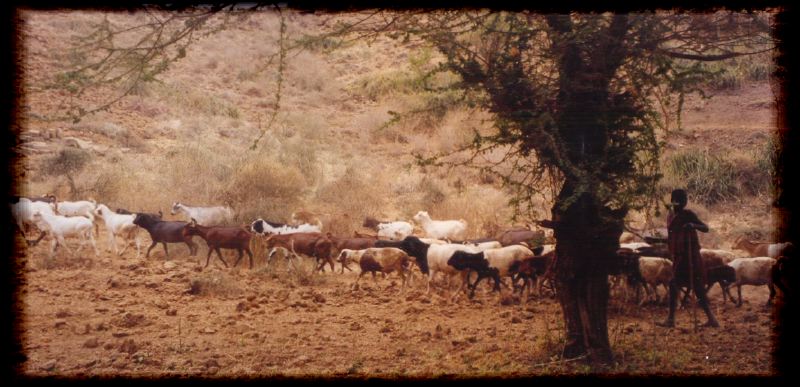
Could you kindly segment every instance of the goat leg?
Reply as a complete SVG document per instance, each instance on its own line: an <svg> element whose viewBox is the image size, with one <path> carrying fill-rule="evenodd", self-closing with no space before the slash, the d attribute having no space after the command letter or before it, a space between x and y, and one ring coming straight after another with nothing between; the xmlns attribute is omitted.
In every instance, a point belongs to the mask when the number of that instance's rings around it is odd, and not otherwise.
<svg viewBox="0 0 800 387"><path fill-rule="evenodd" d="M158 243L157 241L153 241L151 245L148 249L146 253L146 258L149 258L149 254L151 251Z"/></svg>
<svg viewBox="0 0 800 387"><path fill-rule="evenodd" d="M210 259L210 257L213 251L213 249L209 248L208 251L207 257L207 261L204 267L205 269L209 265Z"/></svg>
<svg viewBox="0 0 800 387"><path fill-rule="evenodd" d="M223 258L219 247L216 247L215 250L217 252L218 258L222 261L226 268L228 267L227 263L226 262ZM241 259L241 256L240 257ZM238 264L238 261L237 262Z"/></svg>

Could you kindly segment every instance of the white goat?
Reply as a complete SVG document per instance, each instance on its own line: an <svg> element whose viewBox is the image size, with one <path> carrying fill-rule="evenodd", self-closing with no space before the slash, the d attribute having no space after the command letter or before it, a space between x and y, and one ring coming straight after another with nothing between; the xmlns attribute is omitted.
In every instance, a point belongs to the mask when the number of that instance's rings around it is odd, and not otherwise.
<svg viewBox="0 0 800 387"><path fill-rule="evenodd" d="M643 281L642 285L646 293L646 298L640 301L639 305L642 305L645 301L651 297L649 287L652 287L654 301L658 302L658 285L662 285L668 289L669 283L672 279L674 274L672 262L668 259L657 257L640 257L638 261L639 263L639 272ZM637 295L638 297L638 288Z"/></svg>
<svg viewBox="0 0 800 387"><path fill-rule="evenodd" d="M447 277L448 286L451 278L455 275L460 275L461 281L459 287L453 295L453 298L459 294L467 282L466 272L459 271L452 266L448 264L448 261L456 251L462 251L470 253L479 253L487 249L481 247L459 244L433 244L429 246L427 254L427 263L429 271L426 292L430 293L430 285L436 273L440 272Z"/></svg>
<svg viewBox="0 0 800 387"><path fill-rule="evenodd" d="M767 305L771 304L775 291L772 282L771 270L777 261L776 259L769 257L755 257L751 258L737 258L727 265L733 267L736 273L736 281L734 284L737 286L738 298L737 306L741 306L742 302L741 289L742 285L749 285L758 286L767 285L770 292ZM733 300L729 292L729 286L726 294Z"/></svg>
<svg viewBox="0 0 800 387"><path fill-rule="evenodd" d="M36 201L32 201L27 198L20 198L18 202L10 205L12 215L24 238L25 236L25 226L28 225L36 227L36 225L33 219L33 214L36 212L47 213L53 215L55 214L54 205L53 203L49 203Z"/></svg>
<svg viewBox="0 0 800 387"><path fill-rule="evenodd" d="M229 207L224 206L204 207L194 207L185 205L179 202L174 202L171 211L172 216L173 215L180 213L186 214L186 220L190 221L194 218L198 224L205 226L219 226L231 223L234 216L233 210Z"/></svg>
<svg viewBox="0 0 800 387"><path fill-rule="evenodd" d="M54 256L56 248L61 244L69 253L74 255L65 242L65 237L77 236L81 237L81 243L78 250L82 249L88 237L95 252L95 256L99 256L92 230L93 222L87 218L80 216L68 217L39 212L38 211L33 214L33 219L39 228L49 233L53 238L52 247L50 253L50 257Z"/></svg>
<svg viewBox="0 0 800 387"><path fill-rule="evenodd" d="M421 225L425 232L427 237L432 238L441 239L456 240L460 241L466 239L467 222L463 220L432 220L428 213L425 211L419 211L413 218L413 220Z"/></svg>
<svg viewBox="0 0 800 387"><path fill-rule="evenodd" d="M123 214L119 214L111 210L105 204L99 204L95 210L95 214L102 218L106 226L109 240L109 251L112 245L115 253L118 257L128 248L130 239L134 240L136 245L137 253L136 257L139 258L140 254L140 242L138 236L139 227L132 222L137 216L133 214L127 215ZM116 235L121 235L126 242L121 252L119 250L116 241Z"/></svg>
<svg viewBox="0 0 800 387"><path fill-rule="evenodd" d="M262 236L268 234L281 234L304 233L314 232L321 233L321 227L316 224L302 224L294 226L269 222L261 218L251 223L250 228L251 231Z"/></svg>
<svg viewBox="0 0 800 387"><path fill-rule="evenodd" d="M401 221L395 221L388 223L381 223L377 225L378 231L377 235L379 239L386 239L394 241L400 241L413 234L413 225L407 222Z"/></svg>
<svg viewBox="0 0 800 387"><path fill-rule="evenodd" d="M95 230L95 234L99 234L99 226L93 222L96 220L94 212L96 208L96 201L91 199L88 201L63 201L57 202L55 208L56 214L71 217L80 216L88 218L94 225Z"/></svg>

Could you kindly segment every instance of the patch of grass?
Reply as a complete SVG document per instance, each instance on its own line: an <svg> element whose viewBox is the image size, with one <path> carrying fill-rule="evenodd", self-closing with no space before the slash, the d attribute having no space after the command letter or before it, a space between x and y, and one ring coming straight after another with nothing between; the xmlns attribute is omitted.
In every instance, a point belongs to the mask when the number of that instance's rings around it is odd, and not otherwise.
<svg viewBox="0 0 800 387"><path fill-rule="evenodd" d="M189 285L190 287L188 292L193 295L208 296L237 296L242 294L243 292L239 285L239 280L238 280L226 272L208 272L202 274L198 277L191 279Z"/></svg>
<svg viewBox="0 0 800 387"><path fill-rule="evenodd" d="M732 58L727 60L706 64L706 68L715 74L708 82L708 85L717 90L735 90L739 89L748 82L754 82L768 80L774 71L774 64L770 53L764 53L755 55Z"/></svg>
<svg viewBox="0 0 800 387"><path fill-rule="evenodd" d="M354 231L360 229L362 219L366 216L377 212L386 205L381 191L382 181L377 175L371 177L363 172L357 165L351 164L346 168L345 172L341 177L323 185L317 190L315 201L326 205L347 216L334 216L325 226L325 230L331 232L335 235L353 235Z"/></svg>
<svg viewBox="0 0 800 387"><path fill-rule="evenodd" d="M711 153L707 150L689 149L675 154L665 160L665 180L661 182L672 188L685 187L693 199L706 204L712 204L730 199L736 196L738 192L736 171L733 164L720 156Z"/></svg>

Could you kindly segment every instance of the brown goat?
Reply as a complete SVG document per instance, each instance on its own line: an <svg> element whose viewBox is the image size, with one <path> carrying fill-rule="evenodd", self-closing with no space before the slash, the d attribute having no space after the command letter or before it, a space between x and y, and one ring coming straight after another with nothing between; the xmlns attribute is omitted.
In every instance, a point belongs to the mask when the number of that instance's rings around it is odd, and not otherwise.
<svg viewBox="0 0 800 387"><path fill-rule="evenodd" d="M338 256L343 249L361 250L373 247L377 239L365 238L342 238L336 237L328 233L327 237L332 243L333 248L331 256ZM343 274L344 269L353 270L343 264L342 271Z"/></svg>
<svg viewBox="0 0 800 387"><path fill-rule="evenodd" d="M315 258L318 265L315 269L324 271L324 266L326 263L330 265L332 271L334 271L334 264L332 254L333 244L326 236L320 233L294 233L290 234L278 234L269 236L265 241L267 249L270 249L267 258L268 265L271 261L276 248L280 247L292 252Z"/></svg>
<svg viewBox="0 0 800 387"><path fill-rule="evenodd" d="M759 242L750 241L746 237L742 236L735 241L733 248L737 249L744 250L750 253L752 257L767 257L776 258L780 256L785 248L792 243L781 243Z"/></svg>
<svg viewBox="0 0 800 387"><path fill-rule="evenodd" d="M533 246L544 240L545 235L543 231L534 231L524 228L513 228L511 229L505 230L498 234L494 239L500 242L503 247L525 242L530 246Z"/></svg>
<svg viewBox="0 0 800 387"><path fill-rule="evenodd" d="M250 268L253 269L253 255L249 246L252 236L252 234L243 227L208 227L197 224L196 220L192 218L190 223L183 227L183 235L188 236L197 235L206 241L208 248L207 262L204 267L208 266L212 252L215 251L220 259L227 268L228 266L221 254L220 249L236 249L239 255L233 266L236 267L243 256L243 252L247 252L250 262Z"/></svg>

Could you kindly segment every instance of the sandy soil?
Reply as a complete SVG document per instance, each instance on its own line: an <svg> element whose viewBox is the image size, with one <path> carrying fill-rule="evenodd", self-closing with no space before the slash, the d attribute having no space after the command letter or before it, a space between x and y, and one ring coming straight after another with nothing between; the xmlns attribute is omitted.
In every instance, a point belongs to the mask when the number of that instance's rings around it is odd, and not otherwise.
<svg viewBox="0 0 800 387"><path fill-rule="evenodd" d="M359 289L351 289L357 273L327 273L310 276L287 275L285 263L279 260L266 269L264 255L259 255L252 270L242 263L237 268L227 269L216 259L204 271L205 248L195 257L188 257L188 249L174 244L168 261L159 246L148 259L135 258L135 249L117 257L104 251L97 259L85 250L74 257L60 250L52 261L46 258L48 246L45 241L17 257L24 283L19 294L22 310L24 364L21 371L26 375L93 376L156 376L179 375L224 377L354 377L519 376L597 372L618 375L654 374L731 375L763 375L772 373L772 309L764 307L768 294L767 287L744 287L744 304L740 309L722 301L719 287L709 293L722 328L693 330L690 310L679 310L677 327L670 330L653 325L666 316L666 305L635 306L614 294L609 315L609 329L617 364L606 370L591 370L577 362L561 362L557 356L563 343L562 317L556 300L533 293L527 303L509 294L478 293L473 301L463 297L451 304L441 289L425 296L423 282L417 279L401 294L398 276L374 281L365 276ZM101 251L105 248L104 230L99 241Z"/></svg>

